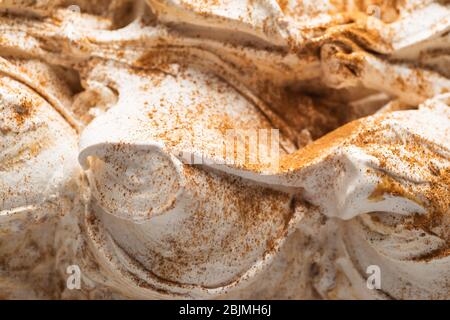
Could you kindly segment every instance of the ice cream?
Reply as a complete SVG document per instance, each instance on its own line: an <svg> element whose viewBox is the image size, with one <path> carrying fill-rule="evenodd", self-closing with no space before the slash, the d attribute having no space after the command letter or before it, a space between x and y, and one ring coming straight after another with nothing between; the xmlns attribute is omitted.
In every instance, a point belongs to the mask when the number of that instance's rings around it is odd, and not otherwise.
<svg viewBox="0 0 450 320"><path fill-rule="evenodd" d="M30 78L20 72L21 62L17 61L10 62L4 59L0 60L0 129L1 133L0 146L0 240L1 265L0 290L3 298L45 298L58 297L51 294L55 284L52 275L54 271L53 240L55 228L58 218L71 210L73 193L77 192L74 182L79 168L76 161L77 151L77 136L75 130L53 104L51 100L40 94L40 90L45 90L49 97L52 85L48 80L48 91L38 85L34 88L25 80ZM39 62L28 62L27 70L40 70ZM51 79L52 74L47 74L47 79Z"/></svg>
<svg viewBox="0 0 450 320"><path fill-rule="evenodd" d="M369 298L418 299L448 299L449 138L450 134L448 40L450 6L444 1L279 1L120 0L111 2L61 1L3 1L0 5L0 91L1 95L0 230L7 241L0 247L2 276L0 286L7 297L98 299L127 298L239 298L360 299ZM81 288L75 291L66 286L67 268L74 265L81 270ZM381 288L373 290L367 286L367 270L375 266L381 270ZM18 256L15 251L22 241L28 241L26 254ZM46 258L39 261L31 254L35 248ZM32 271L29 276L10 272L18 269Z"/></svg>
<svg viewBox="0 0 450 320"><path fill-rule="evenodd" d="M233 88L218 84L214 79L198 70L181 68L177 65L168 65L164 72L133 75L116 66L113 71L99 67L97 78L103 76L105 81L111 81L113 73L116 78L115 85L121 98L114 107L94 120L85 130L81 138L80 162L88 171L93 201L90 232L96 247L95 252L102 252L104 262L114 255L110 252L122 250L136 258L142 267L153 275L160 265L145 255L134 251L145 243L140 252L152 251L151 242L159 247L166 242L160 239L178 235L182 253L193 244L183 248L181 235L186 231L191 242L194 237L191 230L181 231L174 227L177 220L192 219L197 220L195 212L189 213L192 207L202 207L202 217L210 206L215 211L227 212L227 207L237 205L216 199L206 205L202 193L225 194L225 191L213 191L217 186L210 180L207 190L189 192L194 186L203 185L201 177L205 175L214 180L219 179L213 169L255 182L262 191L268 186L284 194L285 208L295 206L295 196L299 196L318 209L316 214L344 220L352 219L348 226L361 215L384 211L407 216L415 214L427 216L444 215L448 210L449 191L446 187L445 171L448 166L448 147L446 143L450 124L446 96L431 100L417 110L383 113L348 124L300 150L289 155L282 149L279 155L280 166L274 168L263 163L229 163L221 146L227 142L225 132L229 130L269 129L269 124L257 119L232 118L237 115L256 116L260 111L249 103L242 105L237 95L229 102L221 96L233 97ZM201 274L189 264L189 274L170 268L171 274L158 274L161 279L170 280L188 278L192 284L205 286L209 273ZM233 289L226 285L222 292L216 288L209 294L197 297L215 297ZM198 158L198 169L186 171L186 165ZM182 284L173 284L169 294L180 294ZM241 244L250 241L252 232L260 231L247 231L246 237L238 239ZM155 285L155 281L143 276L140 269L138 279ZM115 268L138 271L129 264ZM171 226L157 227L158 223L164 223L165 215ZM129 234L151 235L149 239L129 236ZM244 253L253 261L260 259L248 252ZM213 248L216 240L211 239L212 247L201 248L200 252ZM149 207L143 199L150 199L155 206ZM195 297L194 289L190 287L188 296ZM219 232L200 228L210 235ZM229 108L220 108L220 103L225 103ZM435 177L442 169L444 176ZM185 106L184 101L196 101ZM224 180L216 185L228 185ZM142 298L146 293L134 293ZM133 231L122 235L130 227ZM211 278L217 279L218 270ZM238 179L236 188L242 188ZM416 159L412 164L406 159ZM336 231L339 238L343 231ZM177 94L172 91L178 85ZM294 214L293 221L300 220ZM165 229L164 236L158 234ZM204 235L203 241L210 238ZM204 134L197 136L196 131Z"/></svg>
<svg viewBox="0 0 450 320"><path fill-rule="evenodd" d="M131 272L135 276L120 281L128 281L126 289L141 297L149 296L216 297L236 287L241 286L268 263L295 224L296 215L291 205L293 200L291 195L255 185L236 177L227 176L184 163L176 157L176 150L186 153L221 153L227 131L235 129L249 130L270 129L270 124L253 104L232 87L212 74L196 69L173 65L166 66L166 72L158 71L135 74L125 67L108 65L109 69L101 68L106 81L114 81L120 97L116 105L90 123L81 136L79 159L89 178L92 196L87 219L88 235L98 259L116 272ZM109 257L120 253L122 259L109 261ZM139 287L136 281L147 285Z"/></svg>
<svg viewBox="0 0 450 320"><path fill-rule="evenodd" d="M402 215L398 209L385 212L377 212L359 215L356 219L342 223L342 240L345 254L339 259L339 263L344 269L351 270L346 275L352 284L361 288L360 275L365 273L368 265L378 265L381 271L381 296L398 299L448 299L449 273L449 207L450 191L448 179L449 168L448 157L449 146L448 142L449 126L449 96L447 95L427 102L421 109L422 113L437 112L432 123L445 120L446 124L441 121L442 131L427 137L424 130L418 133L413 140L419 139L427 142L428 147L419 154L411 154L412 149L403 151L408 160L410 176L405 178L416 184L415 190L409 195L416 197L416 201L427 201L428 207L424 214L417 213ZM374 191L373 197L385 197L390 185L386 180ZM366 288L363 292L363 296L376 296ZM394 168L394 163L390 158L385 166ZM423 114L414 121L421 121L427 117ZM437 152L431 159L428 152ZM422 122L421 128L427 128ZM396 192L403 192L398 187ZM357 294L352 298L362 297ZM400 173L406 170L401 168Z"/></svg>

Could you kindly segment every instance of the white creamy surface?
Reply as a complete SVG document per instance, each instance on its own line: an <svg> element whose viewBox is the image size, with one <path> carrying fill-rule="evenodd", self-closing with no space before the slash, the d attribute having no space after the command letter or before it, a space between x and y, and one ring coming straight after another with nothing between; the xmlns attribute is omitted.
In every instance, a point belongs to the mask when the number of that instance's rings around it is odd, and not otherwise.
<svg viewBox="0 0 450 320"><path fill-rule="evenodd" d="M382 6L379 17L372 15L379 1L285 1L265 0L243 1L158 0L136 1L129 7L126 0L92 2L75 0L71 9L61 1L28 2L11 0L2 2L0 18L0 271L7 271L0 279L5 297L101 299L122 298L154 298L449 299L449 247L450 93L448 41L450 7L442 1L409 0ZM238 144L245 145L249 134L264 132L265 138L258 137L259 147L276 165L251 161L251 148L231 150L227 144L231 129ZM59 289L66 276L66 266L75 263L82 269L82 291ZM368 290L366 267L377 264L382 272L382 290ZM264 141L274 129L276 144ZM229 156L243 156L244 161L227 162ZM14 254L22 242L24 255ZM28 271L22 274L13 273L18 267Z"/></svg>
<svg viewBox="0 0 450 320"><path fill-rule="evenodd" d="M55 287L56 282L53 273L55 257L52 256L55 230L58 219L72 210L72 196L78 192L75 182L79 173L79 166L77 162L77 135L75 131L54 106L21 80L8 76L15 67L3 60L0 69L0 233L0 249L2 260L0 284L1 295L15 299L49 299L58 297ZM39 70L39 64L28 63L29 70ZM49 91L53 90L49 81L48 87Z"/></svg>
<svg viewBox="0 0 450 320"><path fill-rule="evenodd" d="M262 173L227 165L217 165L217 154L208 155L204 145L195 145L189 137L189 127L184 127L182 122L176 123L175 128L185 130L175 145L170 137L165 135L161 145L155 137L158 126L148 126L143 116L148 116L152 104L151 100L137 104L146 108L127 108L119 104L92 122L81 139L81 163L90 170L89 175L94 197L107 212L97 208L98 215L115 240L124 244L131 253L145 243L140 251L144 252L155 245L161 246L165 241L157 240L169 236L161 230L172 230L181 241L183 232L174 227L186 218L193 203L202 204L202 197L198 195L189 199L187 205L185 196L190 188L181 161L175 158L180 147L188 152L201 154L212 159L207 165L264 184L288 187L290 193L299 190L306 199L318 207L320 211L328 216L348 220L365 213L385 211L403 215L418 213L424 214L429 208L401 195L386 195L372 200L371 196L386 174L406 189L412 188L420 199L421 186L428 181L427 168L406 166L403 157L419 159L422 155L420 148L415 155L406 150L397 155L392 154L389 147L418 138L428 143L431 152L435 152L436 166L444 168L448 167L448 142L446 138L450 129L446 95L426 103L417 110L395 112L389 115L381 114L365 120L366 125L351 132L337 145L326 146L320 155L310 163L295 167L296 163L287 171ZM377 135L385 137L379 144L362 146L354 145L358 138L371 133L374 127ZM158 179L149 179L153 183L146 182L146 172L157 177L168 176L163 180L171 182L170 192L157 188ZM388 157L389 168L380 168L380 159L370 153L374 150ZM155 268L155 264L147 261L144 255L137 252L134 256L150 269ZM182 278L203 282L205 275L189 275L184 274ZM118 136L100 136L92 129L101 127L104 133L118 133ZM216 212L227 206L215 200L211 204ZM150 198L155 207L145 207L141 200ZM132 228L125 238L120 240L124 226ZM162 111L156 110L150 118L165 122L157 114ZM109 161L92 160L90 166L86 159L91 156ZM224 271L214 271L211 275L214 280ZM158 104L163 100L152 90L153 96ZM134 163L141 163L138 167L141 175L136 175ZM165 82L156 81L163 93ZM132 221L122 222L111 216L117 216ZM202 172L195 169L196 175L203 176ZM131 191L133 196L121 196ZM168 108L174 108L169 99ZM98 186L105 186L104 190L98 190ZM222 270L224 262L217 264ZM163 247L161 252L167 252L168 248ZM221 222L223 233L227 230ZM192 239L192 234L188 234L186 239ZM186 123L195 126L196 121ZM145 219L146 210L151 213ZM256 256L249 255L251 262ZM171 227L162 227L168 222ZM207 270L216 270L212 265ZM133 83L129 79L123 83ZM199 247L200 252L207 249ZM425 251L432 249L428 246ZM141 220L148 219L148 223Z"/></svg>
<svg viewBox="0 0 450 320"><path fill-rule="evenodd" d="M8 211L17 212L30 208L39 207L42 203L55 200L63 188L68 178L72 176L78 167L76 162L77 146L77 139L75 131L51 105L30 88L14 79L2 75L0 79L2 84L0 88L1 106L1 126L3 134L1 138L1 152L2 159L1 182L2 216L8 216Z"/></svg>
<svg viewBox="0 0 450 320"><path fill-rule="evenodd" d="M258 114L257 109L225 83L214 77L194 69L177 71L174 64L176 78L161 73L149 81L135 76L117 77L120 98L116 106L94 120L86 129L81 138L80 161L85 169L89 169L88 176L92 186L92 212L103 224L106 232L119 247L141 263L143 267L154 275L174 282L172 290L186 292L185 285L193 286L191 294L200 294L202 288L207 296L214 296L241 281L262 267L277 248L294 224L291 220L296 219L289 207L291 196L259 187L236 177L225 177L219 173L207 172L188 164L183 164L166 149L205 152L214 149L210 142L223 143L220 128L205 127L216 119L219 125L226 118L230 126L241 123L249 128L269 127L268 122ZM203 127L206 134L212 134L217 136L202 136L202 141L191 135ZM163 288L168 286L154 278L150 283ZM135 93L143 87L145 91L138 95L141 103L135 103ZM118 69L116 75L120 75L123 70ZM190 103L186 109L185 100ZM174 95L174 87L179 88Z"/></svg>

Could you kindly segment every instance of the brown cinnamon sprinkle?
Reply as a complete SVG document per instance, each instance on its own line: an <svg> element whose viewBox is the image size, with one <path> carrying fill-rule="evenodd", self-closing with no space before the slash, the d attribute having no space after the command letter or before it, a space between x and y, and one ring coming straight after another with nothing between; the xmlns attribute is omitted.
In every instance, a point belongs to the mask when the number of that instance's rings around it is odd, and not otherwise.
<svg viewBox="0 0 450 320"><path fill-rule="evenodd" d="M411 172L418 172L427 183L418 185L405 183L400 184L399 180L380 172L381 181L369 197L372 200L379 200L386 194L404 197L418 204L428 211L424 214L415 214L413 220L405 225L406 228L423 230L429 234L436 235L435 228L440 227L444 229L438 236L446 241L446 246L424 256L415 259L428 261L433 258L444 257L449 254L450 242L450 234L445 225L449 224L450 214L450 166L439 169L433 165L433 161L441 160L448 164L449 160L440 155L433 143L415 135L408 135L408 141L405 143L399 139L389 144L381 144L383 133L381 121L390 117L384 116L376 120L373 128L360 134L354 141L358 145L365 148L367 152L378 159L382 170L395 170L395 163L399 161L408 165Z"/></svg>
<svg viewBox="0 0 450 320"><path fill-rule="evenodd" d="M335 130L310 144L294 153L293 153L282 158L280 164L281 171L287 171L302 167L317 161L324 157L332 152L332 149L340 145L360 129L363 122L358 120L349 123Z"/></svg>
<svg viewBox="0 0 450 320"><path fill-rule="evenodd" d="M373 192L369 196L369 200L379 201L384 199L384 195L386 194L398 197L403 197L415 202L421 206L424 206L424 203L411 193L406 190L406 189L402 187L400 183L391 177L386 175L382 175L381 181L377 186Z"/></svg>
<svg viewBox="0 0 450 320"><path fill-rule="evenodd" d="M24 123L25 120L30 117L33 111L33 103L30 98L24 97L23 96L20 100L20 104L15 106L14 110L15 112L15 119L19 125Z"/></svg>

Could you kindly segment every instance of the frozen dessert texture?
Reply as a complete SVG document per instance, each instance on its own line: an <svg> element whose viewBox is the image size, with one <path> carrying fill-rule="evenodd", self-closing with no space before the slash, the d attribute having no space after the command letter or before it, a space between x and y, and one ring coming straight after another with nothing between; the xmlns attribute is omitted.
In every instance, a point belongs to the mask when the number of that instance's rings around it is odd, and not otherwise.
<svg viewBox="0 0 450 320"><path fill-rule="evenodd" d="M420 0L390 1L286 1L264 0L240 1L209 0L21 1L1 1L0 5L0 298L91 299L227 298L252 299L449 299L450 150L450 6L446 1ZM66 284L68 266L80 269L81 285L75 291ZM381 288L372 289L368 284L367 270L375 266L381 271Z"/></svg>
<svg viewBox="0 0 450 320"><path fill-rule="evenodd" d="M1 296L7 298L58 298L52 293L55 288L54 266L55 260L53 244L55 228L59 217L71 210L73 196L77 191L76 178L79 167L76 160L77 152L77 135L75 130L53 106L35 90L13 76L21 64L2 60L0 70L0 164L0 232L2 239L0 247L2 268L0 286ZM27 62L27 70L39 70L41 64L31 62ZM47 87L49 93L53 89L63 95L63 90L59 91L48 82ZM56 75L48 73L48 79Z"/></svg>

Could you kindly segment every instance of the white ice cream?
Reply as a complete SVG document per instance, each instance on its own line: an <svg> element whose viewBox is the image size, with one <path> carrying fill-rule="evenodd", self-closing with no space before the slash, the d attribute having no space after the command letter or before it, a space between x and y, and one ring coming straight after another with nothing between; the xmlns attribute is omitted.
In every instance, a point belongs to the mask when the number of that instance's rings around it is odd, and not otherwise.
<svg viewBox="0 0 450 320"><path fill-rule="evenodd" d="M77 190L74 182L79 171L79 167L76 161L77 153L77 133L52 104L20 79L8 76L16 71L16 66L2 59L0 67L0 235L1 276L0 287L5 297L14 298L45 298L58 297L51 292L55 284L52 277L55 256L51 255L57 219L70 211L72 206L71 198ZM31 70L34 64L30 63L27 67ZM35 65L37 71L39 65Z"/></svg>
<svg viewBox="0 0 450 320"><path fill-rule="evenodd" d="M448 299L449 271L448 251L450 139L448 39L450 8L446 1L412 0L380 5L378 1L222 1L172 0L75 2L68 8L65 1L8 1L0 2L0 57L0 88L0 237L4 237L0 267L8 275L0 279L7 297L87 298L349 298ZM82 290L70 291L55 283L47 283L50 274L57 273L63 283L67 266L75 263L83 270ZM381 290L368 290L366 268L372 264L381 267ZM26 238L26 255L14 254ZM86 179L75 183L80 163ZM32 271L29 276L7 273L19 269ZM230 148L230 134L237 147ZM45 257L41 262L33 252Z"/></svg>

